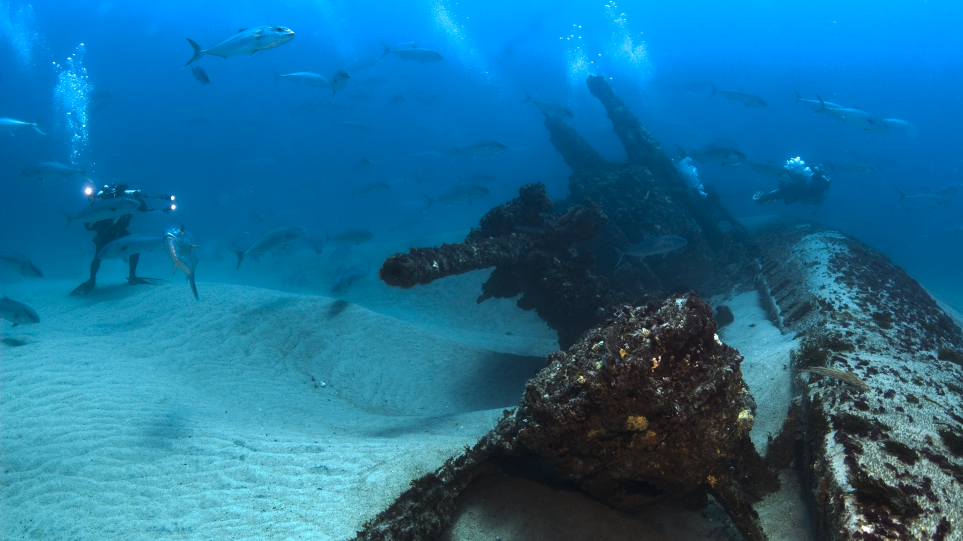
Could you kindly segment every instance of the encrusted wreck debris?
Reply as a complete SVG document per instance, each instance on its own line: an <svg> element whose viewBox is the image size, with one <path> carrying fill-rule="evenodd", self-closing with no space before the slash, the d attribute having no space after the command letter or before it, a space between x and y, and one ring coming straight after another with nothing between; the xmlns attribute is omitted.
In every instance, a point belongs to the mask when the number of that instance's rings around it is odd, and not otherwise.
<svg viewBox="0 0 963 541"><path fill-rule="evenodd" d="M959 518L963 503L963 332L916 281L878 252L847 236L814 223L775 222L754 235L760 246L766 246L759 260L759 289L768 303L771 319L786 331L802 337L792 356L793 369L801 371L797 380L802 384L805 429L803 458L818 539L957 539L963 531ZM821 374L852 374L862 385L854 386ZM825 370L801 372L808 367L821 367Z"/></svg>
<svg viewBox="0 0 963 541"><path fill-rule="evenodd" d="M745 229L721 207L711 193L703 197L689 188L684 177L601 76L588 78L589 90L602 102L626 150L628 163L607 162L569 125L557 117L545 117L551 141L573 172L569 181L570 197L554 206L540 185L523 186L517 199L488 213L462 243L434 248L414 248L407 254L398 254L387 259L378 275L389 285L411 287L454 274L495 267L478 300L522 296L517 305L526 310L534 309L559 335L559 344L564 348L574 343L580 333L601 321L604 314L618 303L665 297L669 292L693 290L706 296L728 290L746 260ZM688 246L663 258L627 259L617 268L618 251L651 237L670 234L686 238ZM716 224L720 221L728 221L734 229L724 234Z"/></svg>
<svg viewBox="0 0 963 541"><path fill-rule="evenodd" d="M766 540L747 494L758 495L778 488L778 480L754 449L749 437L755 406L741 377L739 353L718 340L710 306L691 293L641 307L622 306L609 321L589 331L571 349L550 355L547 367L528 383L519 407L507 413L493 430L462 455L448 460L438 471L418 479L391 507L367 523L358 540L403 540L428 539L438 534L450 519L456 497L474 478L496 472L499 457L518 456L550 461L560 476L576 482L589 495L615 508L628 510L705 489L717 499L748 540Z"/></svg>

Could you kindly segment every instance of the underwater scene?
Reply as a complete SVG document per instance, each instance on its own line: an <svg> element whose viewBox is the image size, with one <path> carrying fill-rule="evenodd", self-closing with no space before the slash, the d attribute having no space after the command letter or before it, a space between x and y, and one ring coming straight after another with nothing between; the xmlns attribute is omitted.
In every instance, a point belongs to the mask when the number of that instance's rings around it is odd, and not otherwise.
<svg viewBox="0 0 963 541"><path fill-rule="evenodd" d="M963 4L949 1L850 2L458 1L116 2L0 0L0 486L0 539L727 540L963 539L963 32Z"/></svg>

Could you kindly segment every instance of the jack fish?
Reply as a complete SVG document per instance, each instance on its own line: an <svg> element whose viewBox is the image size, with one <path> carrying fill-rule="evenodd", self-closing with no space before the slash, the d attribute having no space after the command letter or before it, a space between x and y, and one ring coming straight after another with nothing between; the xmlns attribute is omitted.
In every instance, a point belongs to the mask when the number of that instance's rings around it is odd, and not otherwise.
<svg viewBox="0 0 963 541"><path fill-rule="evenodd" d="M304 236L305 232L305 228L296 226L284 226L266 232L259 238L247 249L243 251L237 250L231 250L237 255L238 261L236 269L238 269L243 260L247 256L260 256L278 247L283 247Z"/></svg>
<svg viewBox="0 0 963 541"><path fill-rule="evenodd" d="M13 323L13 327L24 324L35 324L40 322L37 312L25 304L19 302L11 299L4 295L0 301L0 319L5 319Z"/></svg>
<svg viewBox="0 0 963 541"><path fill-rule="evenodd" d="M679 249L687 245L687 239L678 236L668 235L663 235L649 238L631 247L624 251L616 249L619 254L619 259L615 267L620 265L623 259L626 255L643 259L648 256L653 255L663 254L663 256L669 252Z"/></svg>
<svg viewBox="0 0 963 541"><path fill-rule="evenodd" d="M164 246L174 265L173 269L174 273L179 269L185 273L195 299L199 299L196 287L195 278L195 270L197 263L197 259L194 249L199 247L194 242L191 234L187 232L182 224L169 226L166 230L163 238Z"/></svg>
<svg viewBox="0 0 963 541"><path fill-rule="evenodd" d="M735 101L745 104L747 108L756 107L763 108L767 107L766 102L760 97L750 93L740 90L719 90L711 82L712 92L710 98L718 93L731 101Z"/></svg>
<svg viewBox="0 0 963 541"><path fill-rule="evenodd" d="M723 166L729 163L736 164L746 162L746 155L735 149L711 144L703 149L695 150L687 152L678 145L676 145L681 154L681 159L689 157L701 163L719 163Z"/></svg>
<svg viewBox="0 0 963 541"><path fill-rule="evenodd" d="M75 174L87 176L86 165L80 169L57 162L41 162L29 166L20 173L20 178L34 180L41 182L47 180L59 179L63 181L68 177Z"/></svg>
<svg viewBox="0 0 963 541"><path fill-rule="evenodd" d="M140 207L142 203L135 199L126 197L114 197L116 198L99 199L75 216L71 216L65 212L61 211L67 219L67 225L65 231L74 220L79 220L85 223L93 223L102 220L109 219L113 219L123 215L132 213Z"/></svg>
<svg viewBox="0 0 963 541"><path fill-rule="evenodd" d="M428 200L427 209L436 201L448 204L464 201L468 201L469 205L474 200L490 195L490 190L482 186L462 185L456 185L451 189L433 198L425 194L423 194Z"/></svg>
<svg viewBox="0 0 963 541"><path fill-rule="evenodd" d="M885 122L878 117L860 109L846 108L835 108L831 107L817 95L821 105L820 109L815 112L846 122L858 127L866 131L883 134L889 134L890 131Z"/></svg>
<svg viewBox="0 0 963 541"><path fill-rule="evenodd" d="M443 57L439 53L425 48L413 47L406 47L393 49L383 43L384 50L382 58L390 53L392 53L405 60L410 60L422 63L442 61Z"/></svg>
<svg viewBox="0 0 963 541"><path fill-rule="evenodd" d="M242 28L234 35L207 49L203 49L191 39L187 39L194 51L192 58L186 63L185 67L204 55L212 55L224 58L231 56L245 54L252 55L258 51L277 47L292 40L294 36L294 32L288 28L282 26L267 25L251 28Z"/></svg>
<svg viewBox="0 0 963 541"><path fill-rule="evenodd" d="M24 277L43 277L43 273L36 264L25 255L16 251L0 251L0 265L9 269L17 272Z"/></svg>
<svg viewBox="0 0 963 541"><path fill-rule="evenodd" d="M47 135L40 130L37 122L31 123L9 118L0 118L0 132L6 132L13 136L15 131L16 132L26 128L31 127L42 135Z"/></svg>
<svg viewBox="0 0 963 541"><path fill-rule="evenodd" d="M99 259L121 259L126 260L132 254L150 251L167 238L153 235L131 234L111 241L101 248L95 256Z"/></svg>

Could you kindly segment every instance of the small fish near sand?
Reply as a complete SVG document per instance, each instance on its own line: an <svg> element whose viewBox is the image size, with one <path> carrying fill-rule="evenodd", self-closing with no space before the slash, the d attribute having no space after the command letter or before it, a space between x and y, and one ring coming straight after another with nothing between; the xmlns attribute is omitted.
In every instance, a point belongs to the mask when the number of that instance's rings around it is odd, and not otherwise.
<svg viewBox="0 0 963 541"><path fill-rule="evenodd" d="M641 259L651 255L657 255L661 254L664 256L669 252L680 249L687 245L687 240L682 237L671 235L662 235L649 238L623 251L616 249L619 254L619 259L616 265L618 267L625 256L629 256Z"/></svg>
<svg viewBox="0 0 963 541"><path fill-rule="evenodd" d="M479 199L487 196L491 193L489 189L481 186L471 185L457 185L449 190L433 198L424 193L423 195L428 201L427 209L435 202L439 202L449 204L465 201L471 204L473 200Z"/></svg>
<svg viewBox="0 0 963 541"><path fill-rule="evenodd" d="M767 103L759 96L741 90L720 90L716 88L714 84L710 83L712 90L711 97L717 94L721 95L731 101L734 101L745 104L747 109L752 107L763 108L767 107Z"/></svg>
<svg viewBox="0 0 963 541"><path fill-rule="evenodd" d="M173 263L173 272L176 273L178 269L185 273L194 298L199 299L195 281L195 271L197 263L197 257L195 251L199 246L195 244L192 235L185 230L183 224L169 226L166 230L163 239L165 249Z"/></svg>
<svg viewBox="0 0 963 541"><path fill-rule="evenodd" d="M126 260L132 254L150 251L164 241L165 237L153 235L134 234L130 234L112 241L105 245L97 252L96 257L103 260L110 259L121 259Z"/></svg>
<svg viewBox="0 0 963 541"><path fill-rule="evenodd" d="M13 251L0 251L0 265L19 274L24 277L34 277L38 278L43 277L43 273L35 263L27 256L15 250Z"/></svg>
<svg viewBox="0 0 963 541"><path fill-rule="evenodd" d="M302 227L294 226L284 226L266 232L260 237L249 247L245 250L232 250L236 255L238 259L236 271L240 266L245 257L252 256L257 257L277 248L286 246L298 239L304 236L306 230Z"/></svg>
<svg viewBox="0 0 963 541"><path fill-rule="evenodd" d="M47 135L39 129L38 124L39 121L32 123L4 117L5 118L0 118L0 132L5 132L13 136L15 132L31 127L36 131L42 135Z"/></svg>
<svg viewBox="0 0 963 541"><path fill-rule="evenodd" d="M202 84L206 85L211 83L211 81L205 70L199 66L191 66L192 72L193 77L197 80Z"/></svg>
<svg viewBox="0 0 963 541"><path fill-rule="evenodd" d="M193 56L184 66L190 65L202 56L207 55L218 56L224 58L241 54L252 55L258 51L277 47L291 41L294 36L294 32L288 28L281 26L266 25L250 28L242 28L237 33L209 48L204 49L191 39L187 39L193 50Z"/></svg>
<svg viewBox="0 0 963 541"><path fill-rule="evenodd" d="M864 391L869 391L872 389L853 372L829 368L823 367L809 367L798 370L800 373L807 372L815 373L820 375L837 379Z"/></svg>
<svg viewBox="0 0 963 541"><path fill-rule="evenodd" d="M350 228L342 232L332 235L326 235L326 241L330 241L332 240L340 244L351 244L358 245L372 239L373 235L371 231L365 229L355 228Z"/></svg>
<svg viewBox="0 0 963 541"><path fill-rule="evenodd" d="M13 327L29 324L35 324L40 322L40 318L35 310L25 304L14 300L4 295L0 301L0 319L4 319L10 321Z"/></svg>
<svg viewBox="0 0 963 541"><path fill-rule="evenodd" d="M333 292L337 292L343 289L346 289L356 280L367 275L368 271L352 266L339 272L333 281L330 291Z"/></svg>

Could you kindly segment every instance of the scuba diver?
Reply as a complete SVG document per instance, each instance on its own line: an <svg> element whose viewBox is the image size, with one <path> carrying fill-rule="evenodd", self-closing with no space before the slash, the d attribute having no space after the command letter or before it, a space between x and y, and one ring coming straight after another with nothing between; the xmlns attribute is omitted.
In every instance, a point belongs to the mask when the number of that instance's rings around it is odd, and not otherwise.
<svg viewBox="0 0 963 541"><path fill-rule="evenodd" d="M93 241L95 245L95 255L90 266L90 278L78 286L70 293L71 296L86 295L96 286L96 276L102 261L96 256L103 247L112 241L131 234L127 229L134 214L129 213L118 217L100 220L93 223L84 223L84 227L89 231L96 231ZM158 210L168 213L176 207L171 202L175 198L169 195L155 196L149 196L138 190L131 190L127 184L112 184L106 185L94 195L91 189L87 189L87 199L92 204L99 200L121 197L129 198L137 201L141 204L136 210L140 212L146 212ZM127 281L129 285L146 284L156 285L164 281L160 279L140 277L136 276L136 269L139 259L139 254L135 253L128 256L129 274ZM165 200L169 203L166 207L155 208L149 207L145 199L149 198Z"/></svg>
<svg viewBox="0 0 963 541"><path fill-rule="evenodd" d="M824 196L830 185L830 179L825 175L820 167L806 167L804 161L798 157L787 161L785 168L788 173L779 179L779 188L769 193L757 192L752 199L758 204L770 204L782 198L787 205L800 201L804 205L812 204L821 205Z"/></svg>

